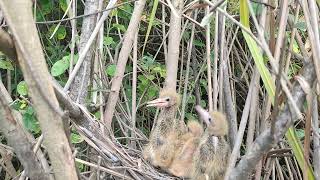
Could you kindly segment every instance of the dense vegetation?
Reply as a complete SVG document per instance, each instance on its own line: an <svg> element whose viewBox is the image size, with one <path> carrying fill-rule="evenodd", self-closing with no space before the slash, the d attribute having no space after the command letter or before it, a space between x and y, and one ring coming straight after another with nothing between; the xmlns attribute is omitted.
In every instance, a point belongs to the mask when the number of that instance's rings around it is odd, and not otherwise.
<svg viewBox="0 0 320 180"><path fill-rule="evenodd" d="M175 87L182 98L177 117L185 121L198 119L194 107L199 104L210 110L218 110L226 114L230 125L229 140L234 148L229 163L228 172L231 180L249 176L256 179L320 179L320 145L318 109L319 56L320 51L319 26L319 1L253 1L248 5L246 0L208 2L172 0L163 0L145 1L141 0L110 2L99 0L74 1L70 0L39 0L32 3L32 10L18 10L29 6L16 0L11 2L7 0L0 3L0 52L1 93L0 104L1 141L0 152L2 160L1 179L10 179L20 176L33 177L28 172L37 167L24 162L24 152L32 153L32 147L38 142L43 143L33 155L45 172L49 171L58 172L61 159L68 157L72 163L74 154L79 177L99 176L104 177L121 177L135 179L155 179L168 178L172 176L151 167L141 157L141 149L146 142L159 111L155 108L146 107L144 103L158 97L160 89L166 86ZM10 127L23 133L16 138L25 137L24 149L17 150L19 141L15 144L10 134ZM55 146L55 140L67 148L65 156L51 151ZM58 179L76 177L71 173L51 174L48 178L52 178L52 174ZM22 128L5 125L11 120L22 124ZM54 137L54 128L61 129L61 139ZM92 33L98 28L93 43L88 46ZM16 15L10 11L16 1L18 11ZM98 22L105 16L105 20L99 29ZM62 140L65 133L71 145ZM48 69L38 64L43 59ZM171 42L174 35L181 42ZM174 74L178 77L172 81L168 81ZM139 15L139 4L144 9ZM47 122L59 125L53 126L45 122L47 116ZM37 31L31 31L34 23ZM208 13L209 7L217 6ZM58 116L49 120L50 115ZM45 110L41 111L41 107L49 107ZM70 171L74 170L71 162ZM176 36L171 32L179 32ZM74 70L74 78L70 81ZM30 14L23 17L23 13Z"/></svg>

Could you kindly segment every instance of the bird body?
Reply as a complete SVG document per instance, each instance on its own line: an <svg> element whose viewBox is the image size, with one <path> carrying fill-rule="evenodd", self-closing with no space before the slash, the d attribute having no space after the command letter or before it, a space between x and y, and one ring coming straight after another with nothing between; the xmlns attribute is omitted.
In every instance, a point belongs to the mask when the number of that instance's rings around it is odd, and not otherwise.
<svg viewBox="0 0 320 180"><path fill-rule="evenodd" d="M218 112L208 112L199 106L196 106L196 109L201 119L203 119L207 125L207 129L205 131L203 135L200 139L199 145L194 153L192 172L191 179L198 180L207 180L205 179L214 180L219 180L224 178L225 171L228 163L228 159L230 154L230 147L227 141L224 136L228 134L228 123L225 117L222 113Z"/></svg>
<svg viewBox="0 0 320 180"><path fill-rule="evenodd" d="M150 140L143 150L143 157L150 162L153 166L159 167L163 169L167 169L171 164L175 154L175 150L178 142L177 139L179 139L181 135L185 133L186 129L185 125L175 118L178 106L180 105L180 97L175 91L171 90L161 90L160 94L158 99L148 102L148 106L153 106L162 108L160 112L155 126L152 130L149 139Z"/></svg>
<svg viewBox="0 0 320 180"><path fill-rule="evenodd" d="M187 125L188 129L188 132L187 132L181 136L182 137L176 141L178 141L176 146L177 148L176 150L174 159L168 170L168 172L174 175L179 177L183 177L187 178L191 177L192 165L194 152L195 152L199 144L200 140L200 138L203 132L203 128L201 124L199 122L195 121L191 120L193 121L188 121Z"/></svg>

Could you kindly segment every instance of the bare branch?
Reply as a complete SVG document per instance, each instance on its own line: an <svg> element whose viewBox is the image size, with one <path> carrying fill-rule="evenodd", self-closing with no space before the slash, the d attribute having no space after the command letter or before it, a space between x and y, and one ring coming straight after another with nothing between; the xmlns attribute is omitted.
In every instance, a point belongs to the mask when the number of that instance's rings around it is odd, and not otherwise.
<svg viewBox="0 0 320 180"><path fill-rule="evenodd" d="M27 176L32 179L49 179L49 174L46 174L43 168L40 164L35 154L32 149L32 144L29 139L27 133L22 127L20 123L22 122L22 117L15 113L10 109L9 104L11 103L7 97L10 97L5 88L3 84L0 81L0 125L1 123L0 129L4 134L8 141L8 144L14 148L14 150L23 166L25 170Z"/></svg>
<svg viewBox="0 0 320 180"><path fill-rule="evenodd" d="M146 1L144 0L140 0L136 2L135 1L135 6L129 25L125 35L124 34L124 38L118 61L114 78L112 81L111 89L104 114L104 120L109 130L111 130L111 126L112 120L115 110L116 102L117 104L120 88L122 84L122 80L124 75L125 69L129 55L131 52L134 39L136 33L138 29L138 25L141 19L141 17Z"/></svg>

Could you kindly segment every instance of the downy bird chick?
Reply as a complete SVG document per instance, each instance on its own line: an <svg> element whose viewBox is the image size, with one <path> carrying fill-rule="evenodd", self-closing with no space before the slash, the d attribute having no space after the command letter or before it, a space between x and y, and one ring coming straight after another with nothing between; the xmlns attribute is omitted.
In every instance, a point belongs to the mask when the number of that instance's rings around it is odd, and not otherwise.
<svg viewBox="0 0 320 180"><path fill-rule="evenodd" d="M197 121L191 120L192 121L188 121L187 125L188 129L188 132L181 136L181 138L178 143L178 148L175 154L174 160L168 170L168 172L176 176L180 177L189 178L191 177L192 167L193 157L194 153L198 147L200 138L203 133L203 128L201 124Z"/></svg>
<svg viewBox="0 0 320 180"><path fill-rule="evenodd" d="M228 123L225 116L221 113L216 111L211 112L205 111L201 106L196 106L196 110L198 113L200 118L204 120L207 125L206 129L194 154L192 175L192 179L197 180L207 180L205 179L214 180L219 180L224 178L225 171L227 167L228 161L229 156L231 151L229 144L225 138L228 133Z"/></svg>
<svg viewBox="0 0 320 180"><path fill-rule="evenodd" d="M177 143L176 139L186 132L186 128L185 125L175 118L176 113L178 108L180 104L180 96L173 90L161 90L160 94L158 99L148 102L146 106L152 107L150 106L162 108L159 114L156 124L152 130L149 139L150 140L143 150L143 157L147 160L153 165L157 167L164 169L168 168L172 161L175 153L175 148Z"/></svg>

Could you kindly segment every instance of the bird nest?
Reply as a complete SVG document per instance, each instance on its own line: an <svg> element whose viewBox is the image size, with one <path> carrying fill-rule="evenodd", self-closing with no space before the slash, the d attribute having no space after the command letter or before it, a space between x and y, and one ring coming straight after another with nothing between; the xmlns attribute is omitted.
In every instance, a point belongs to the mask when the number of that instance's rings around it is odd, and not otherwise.
<svg viewBox="0 0 320 180"><path fill-rule="evenodd" d="M135 132L137 139L136 144L137 148L133 148L132 146L127 146L120 143L118 139L114 138L113 133L106 130L107 128L101 123L92 117L85 108L80 105L75 105L74 109L75 108L79 108L81 116L77 118L72 118L73 125L79 133L84 139L90 147L94 149L97 156L96 160L94 160L89 163L84 161L80 159L75 160L79 162L91 167L96 170L103 179L176 179L176 178L160 170L155 168L142 158L141 145L146 143L147 139L139 129L136 129ZM71 118L74 114L70 113Z"/></svg>

